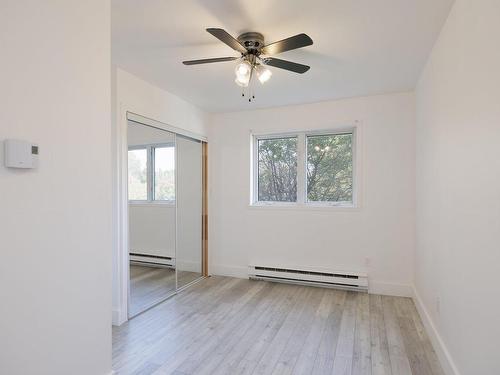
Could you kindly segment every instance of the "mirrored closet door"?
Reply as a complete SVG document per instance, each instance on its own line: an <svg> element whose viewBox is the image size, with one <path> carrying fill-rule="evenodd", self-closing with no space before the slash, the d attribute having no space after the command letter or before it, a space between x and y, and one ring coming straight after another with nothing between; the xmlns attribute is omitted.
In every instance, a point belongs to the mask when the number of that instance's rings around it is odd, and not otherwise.
<svg viewBox="0 0 500 375"><path fill-rule="evenodd" d="M128 121L128 178L129 222L129 257L130 261L129 304L129 317L134 316L169 297L176 291L175 256L176 211L175 180L175 134L167 131L135 122Z"/></svg>
<svg viewBox="0 0 500 375"><path fill-rule="evenodd" d="M206 226L204 226L204 194L205 180L204 168L206 164L203 151L206 146L199 140L174 133L159 127L128 119L128 196L129 248L129 297L128 301L129 318L137 315L162 302L180 290L202 277L204 273L203 239L206 235Z"/></svg>

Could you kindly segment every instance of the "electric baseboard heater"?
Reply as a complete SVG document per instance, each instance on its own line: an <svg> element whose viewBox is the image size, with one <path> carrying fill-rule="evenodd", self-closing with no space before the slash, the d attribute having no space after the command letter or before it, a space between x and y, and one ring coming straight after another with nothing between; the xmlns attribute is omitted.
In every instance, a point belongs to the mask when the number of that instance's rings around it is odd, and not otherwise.
<svg viewBox="0 0 500 375"><path fill-rule="evenodd" d="M287 283L321 287L345 289L364 292L368 292L368 278L367 274L358 272L340 271L329 271L310 268L296 267L282 267L258 265L250 265L248 275L250 279Z"/></svg>
<svg viewBox="0 0 500 375"><path fill-rule="evenodd" d="M136 253L129 253L130 261L136 264L141 264L145 265L170 267L175 268L175 258L171 257Z"/></svg>

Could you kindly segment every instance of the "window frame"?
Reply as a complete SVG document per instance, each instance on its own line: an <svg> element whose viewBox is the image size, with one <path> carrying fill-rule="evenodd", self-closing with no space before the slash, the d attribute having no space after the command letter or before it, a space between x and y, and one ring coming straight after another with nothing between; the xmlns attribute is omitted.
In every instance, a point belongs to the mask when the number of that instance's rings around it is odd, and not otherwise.
<svg viewBox="0 0 500 375"><path fill-rule="evenodd" d="M260 140L268 140L288 138L297 138L297 157L299 154L299 148L300 140L297 134L293 133L289 133L285 134L281 133L279 134L272 134L268 135L254 136L254 149L253 156L254 154L253 167L253 200L252 204L257 205L271 205L276 204L286 206L294 206L298 202L275 201L258 201L259 189L259 177L258 173L259 157L258 153L259 143ZM297 158L297 201L299 200L299 161Z"/></svg>
<svg viewBox="0 0 500 375"><path fill-rule="evenodd" d="M312 208L316 207L321 208L345 208L352 209L358 207L357 191L358 179L357 154L358 132L358 126L350 126L331 129L298 131L264 134L251 134L251 178L250 207L272 207L295 208ZM334 135L341 135L344 134L352 134L352 202L309 201L307 194L307 142L309 136ZM258 146L259 140L277 139L284 138L297 137L297 202L263 201L258 201Z"/></svg>
<svg viewBox="0 0 500 375"><path fill-rule="evenodd" d="M140 150L147 149L147 177L146 181L147 193L147 200L128 200L129 204L138 205L150 204L159 205L169 205L174 206L176 201L175 198L172 200L155 200L155 148L165 148L174 147L174 157L176 158L175 142L168 142L166 143L142 144L129 146L127 152L133 150ZM128 164L127 166L127 174L128 172ZM176 176L174 172L174 179ZM126 197L128 198L128 192Z"/></svg>
<svg viewBox="0 0 500 375"><path fill-rule="evenodd" d="M130 172L128 162L129 158L128 157L130 151L137 150L146 150L146 200L139 200L135 199L133 200L129 199L129 186L127 182L127 198L129 203L139 204L143 204L148 203L149 199L149 173L150 155L150 151L146 145L136 145L132 146L129 146L127 152L127 181L129 181L128 177Z"/></svg>

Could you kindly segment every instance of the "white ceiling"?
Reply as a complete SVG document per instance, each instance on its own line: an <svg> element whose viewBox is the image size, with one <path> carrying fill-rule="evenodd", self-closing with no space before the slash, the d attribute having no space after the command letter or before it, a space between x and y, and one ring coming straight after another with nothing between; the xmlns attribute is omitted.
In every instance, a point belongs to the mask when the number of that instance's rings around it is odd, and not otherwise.
<svg viewBox="0 0 500 375"><path fill-rule="evenodd" d="M454 0L196 0L112 0L112 43L114 64L208 111L220 112L312 102L349 97L401 91L413 89L429 53ZM250 104L241 97L241 90L234 84L234 69L236 61L194 66L183 66L182 60L239 55L205 31L208 26L224 28L235 37L244 31L257 31L263 33L267 43L305 32L315 41L311 46L281 54L276 57L310 65L310 71L302 75L273 68L273 77L264 85L256 84L256 101Z"/></svg>

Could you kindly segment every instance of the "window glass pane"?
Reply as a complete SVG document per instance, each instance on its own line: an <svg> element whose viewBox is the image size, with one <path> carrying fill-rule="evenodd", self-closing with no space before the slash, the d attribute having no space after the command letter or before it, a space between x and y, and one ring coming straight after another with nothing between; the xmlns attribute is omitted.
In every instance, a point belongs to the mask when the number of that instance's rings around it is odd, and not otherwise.
<svg viewBox="0 0 500 375"><path fill-rule="evenodd" d="M175 200L175 147L156 147L154 153L154 164L155 168L154 175L154 192L155 200L160 200L171 201Z"/></svg>
<svg viewBox="0 0 500 375"><path fill-rule="evenodd" d="M297 137L287 137L289 138L269 139L262 139L258 140L258 201L292 202L296 202L297 198Z"/></svg>
<svg viewBox="0 0 500 375"><path fill-rule="evenodd" d="M147 200L147 150L145 149L128 150L128 192L129 200Z"/></svg>
<svg viewBox="0 0 500 375"><path fill-rule="evenodd" d="M311 136L307 136L307 197L309 201L324 202L352 202L353 186L352 134L346 134Z"/></svg>

